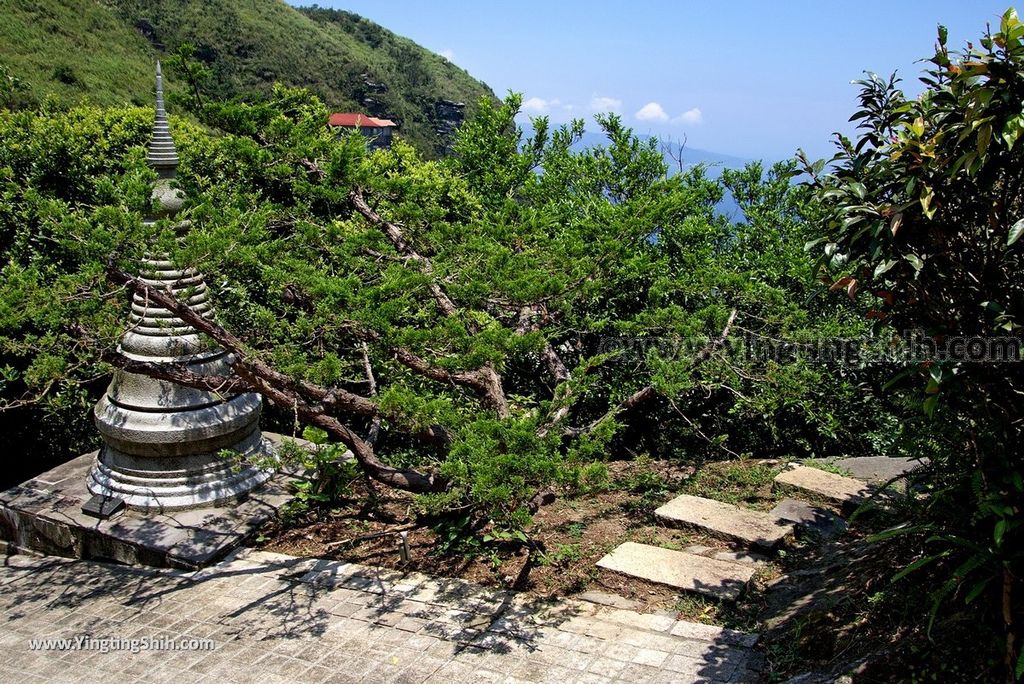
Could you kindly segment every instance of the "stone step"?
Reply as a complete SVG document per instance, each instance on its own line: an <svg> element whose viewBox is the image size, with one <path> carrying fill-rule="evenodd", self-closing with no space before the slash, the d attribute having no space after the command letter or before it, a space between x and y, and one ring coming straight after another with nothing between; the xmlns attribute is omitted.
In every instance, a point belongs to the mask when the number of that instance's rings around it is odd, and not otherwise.
<svg viewBox="0 0 1024 684"><path fill-rule="evenodd" d="M676 588L726 600L736 600L756 570L750 566L632 542L625 542L597 562L599 567Z"/></svg>
<svg viewBox="0 0 1024 684"><path fill-rule="evenodd" d="M839 505L853 505L858 504L871 493L866 484L860 480L839 475L815 468L798 465L782 472L775 477L776 483L814 494Z"/></svg>
<svg viewBox="0 0 1024 684"><path fill-rule="evenodd" d="M715 536L737 541L770 549L794 532L793 524L762 512L744 509L734 505L705 498L688 495L681 495L654 511L657 517L669 524L699 528Z"/></svg>
<svg viewBox="0 0 1024 684"><path fill-rule="evenodd" d="M684 552L720 560L750 565L756 565L768 561L768 557L757 553L731 550L710 547L702 545L692 545L682 549Z"/></svg>
<svg viewBox="0 0 1024 684"><path fill-rule="evenodd" d="M872 456L868 457L853 457L833 459L829 462L847 471L854 478L874 484L882 484L910 473L928 463L928 458L915 459L904 457Z"/></svg>
<svg viewBox="0 0 1024 684"><path fill-rule="evenodd" d="M822 538L829 539L837 536L845 532L847 528L846 521L829 510L795 499L784 499L772 509L771 514L781 519L790 521L795 523L803 529L808 530Z"/></svg>

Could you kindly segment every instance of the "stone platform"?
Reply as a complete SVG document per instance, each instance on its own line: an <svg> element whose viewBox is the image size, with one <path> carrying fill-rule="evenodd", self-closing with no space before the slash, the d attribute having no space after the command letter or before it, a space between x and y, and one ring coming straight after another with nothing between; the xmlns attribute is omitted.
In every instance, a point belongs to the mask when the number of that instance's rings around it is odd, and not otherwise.
<svg viewBox="0 0 1024 684"><path fill-rule="evenodd" d="M148 513L126 510L105 521L84 514L81 509L91 496L87 488L87 477L96 457L96 451L76 458L0 494L0 538L17 548L53 555L75 558L106 560L133 565L194 569L204 567L222 558L248 538L291 498L288 489L289 476L277 474L241 502L230 502L220 506L162 513ZM264 433L271 441L278 442L284 437Z"/></svg>
<svg viewBox="0 0 1024 684"><path fill-rule="evenodd" d="M623 684L754 683L762 680L763 656L755 649L757 636L716 626L680 621L669 615L640 613L567 599L547 601L450 579L390 571L340 562L243 551L218 564L196 572L132 567L56 558L0 557L0 677L10 682L74 682L256 684L477 684L484 682L515 684Z"/></svg>

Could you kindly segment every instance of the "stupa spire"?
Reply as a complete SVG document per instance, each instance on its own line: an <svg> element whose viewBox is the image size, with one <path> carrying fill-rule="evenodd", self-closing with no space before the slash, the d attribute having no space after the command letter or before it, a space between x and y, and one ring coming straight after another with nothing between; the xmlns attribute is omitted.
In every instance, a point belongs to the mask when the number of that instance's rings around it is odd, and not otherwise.
<svg viewBox="0 0 1024 684"><path fill-rule="evenodd" d="M158 59L156 63L156 74L155 78L156 90L155 119L147 159L150 166L158 170L165 169L174 169L178 166L179 160L174 142L170 132L164 101L161 64Z"/></svg>

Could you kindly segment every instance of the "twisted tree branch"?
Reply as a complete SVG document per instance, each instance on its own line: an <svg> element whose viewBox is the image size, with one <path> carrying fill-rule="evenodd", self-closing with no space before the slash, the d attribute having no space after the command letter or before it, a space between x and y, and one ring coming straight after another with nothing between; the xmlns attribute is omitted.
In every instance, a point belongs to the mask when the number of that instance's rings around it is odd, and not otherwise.
<svg viewBox="0 0 1024 684"><path fill-rule="evenodd" d="M447 484L443 478L411 469L394 468L379 461L371 444L361 438L348 426L325 411L323 403L362 415L377 416L378 410L371 400L341 389L331 390L284 375L257 358L249 356L238 338L215 322L195 312L170 292L149 286L146 282L117 268L111 262L108 266L108 277L114 282L125 285L176 316L187 324L210 337L234 357L232 371L245 387L260 394L277 405L292 408L305 421L327 431L349 448L360 465L369 476L390 486L418 493L443 491ZM167 372L179 379L199 382L205 385L210 382L205 376L189 375L181 369ZM309 402L310 397L321 404Z"/></svg>
<svg viewBox="0 0 1024 684"><path fill-rule="evenodd" d="M628 411L645 402L655 396L657 392L652 385L647 385L628 396L603 415L585 426L579 427L568 427L563 430L563 436L574 437L591 432L608 420L623 412ZM726 324L718 337L708 343L694 358L689 367L691 372L704 363L718 349L725 344L737 315L737 309L733 308Z"/></svg>

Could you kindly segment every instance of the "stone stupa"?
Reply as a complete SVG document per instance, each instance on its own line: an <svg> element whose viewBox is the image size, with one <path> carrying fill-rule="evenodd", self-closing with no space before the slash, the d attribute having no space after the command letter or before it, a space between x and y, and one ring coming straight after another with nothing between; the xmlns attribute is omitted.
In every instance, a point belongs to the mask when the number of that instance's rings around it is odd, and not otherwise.
<svg viewBox="0 0 1024 684"><path fill-rule="evenodd" d="M249 457L270 453L272 448L259 429L261 398L255 393L228 395L194 389L117 369L107 390L94 409L95 421L104 443L89 474L87 487L94 496L110 501L122 500L128 508L147 511L165 511L212 506L239 499L271 477L271 471L238 465L218 455L224 448ZM185 364L193 373L227 377L231 358L227 352L214 346L190 326L166 310L152 305L136 292L131 305L131 327L123 336L119 350L127 357L145 362ZM179 235L188 229L188 222L179 218L185 197L173 184L179 160L164 108L160 63L156 67L156 116L147 161L158 175L152 194L154 214L145 221L172 220ZM165 255L149 254L141 266L141 277L148 285L171 291L204 317L212 318L214 314L203 275L191 268L180 269Z"/></svg>

